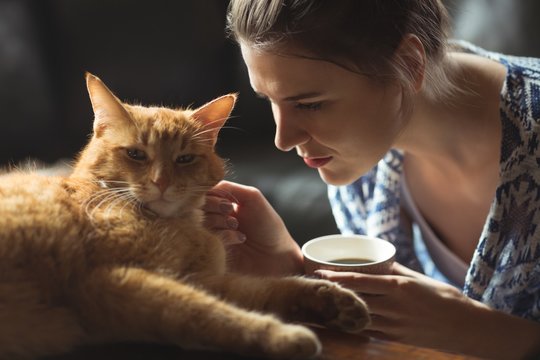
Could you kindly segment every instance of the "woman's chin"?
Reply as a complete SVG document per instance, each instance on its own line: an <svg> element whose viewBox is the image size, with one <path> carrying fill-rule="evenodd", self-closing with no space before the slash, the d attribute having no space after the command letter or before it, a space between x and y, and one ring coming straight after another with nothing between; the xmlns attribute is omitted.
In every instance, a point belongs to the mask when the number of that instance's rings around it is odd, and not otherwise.
<svg viewBox="0 0 540 360"><path fill-rule="evenodd" d="M352 173L344 171L332 171L328 169L322 168L318 169L320 177L326 184L336 186L341 186L348 185L352 183L358 179L358 176L352 174Z"/></svg>

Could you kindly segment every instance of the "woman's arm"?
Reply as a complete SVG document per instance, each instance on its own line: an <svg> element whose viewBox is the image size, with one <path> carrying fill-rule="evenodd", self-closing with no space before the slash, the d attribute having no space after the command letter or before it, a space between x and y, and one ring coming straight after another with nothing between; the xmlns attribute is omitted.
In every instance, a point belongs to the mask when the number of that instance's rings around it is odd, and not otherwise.
<svg viewBox="0 0 540 360"><path fill-rule="evenodd" d="M425 276L396 263L394 267L394 275L372 275L353 273L341 273L326 271L318 271L321 277L338 282L360 293L367 303L372 315L372 323L367 329L367 335L390 340L493 359L521 359L540 354L540 324L494 310L479 302L466 297L458 289Z"/></svg>
<svg viewBox="0 0 540 360"><path fill-rule="evenodd" d="M231 258L229 263L232 271L262 275L284 275L299 274L303 272L303 258L300 248L289 233L282 220L258 189L222 180L208 195L205 207L207 227L219 233L227 246Z"/></svg>

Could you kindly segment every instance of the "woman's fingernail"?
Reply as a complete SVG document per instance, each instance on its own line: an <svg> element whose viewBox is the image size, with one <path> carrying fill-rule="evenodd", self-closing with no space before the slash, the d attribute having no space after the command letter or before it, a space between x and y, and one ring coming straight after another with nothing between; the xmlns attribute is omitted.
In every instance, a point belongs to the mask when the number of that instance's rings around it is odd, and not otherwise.
<svg viewBox="0 0 540 360"><path fill-rule="evenodd" d="M235 230L237 229L239 224L237 219L233 217L228 217L226 220L227 225L230 229Z"/></svg>
<svg viewBox="0 0 540 360"><path fill-rule="evenodd" d="M231 202L227 201L223 201L219 204L219 208L220 210L223 214L228 214L232 212L233 210L233 206Z"/></svg>
<svg viewBox="0 0 540 360"><path fill-rule="evenodd" d="M242 233L238 233L238 241L239 239L240 243L244 243L246 241L247 237L246 235Z"/></svg>

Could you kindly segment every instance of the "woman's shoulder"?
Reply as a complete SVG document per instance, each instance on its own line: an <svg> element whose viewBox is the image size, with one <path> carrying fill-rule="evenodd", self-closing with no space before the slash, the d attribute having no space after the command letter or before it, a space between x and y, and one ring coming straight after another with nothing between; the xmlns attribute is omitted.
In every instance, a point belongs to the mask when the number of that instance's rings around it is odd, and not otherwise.
<svg viewBox="0 0 540 360"><path fill-rule="evenodd" d="M528 82L534 83L537 87L540 83L540 58L529 57L525 56L518 56L500 53L494 51L490 51L463 40L451 40L449 43L451 51L473 54L499 62L507 67L507 80L514 80L519 83Z"/></svg>
<svg viewBox="0 0 540 360"><path fill-rule="evenodd" d="M514 169L519 165L526 163L533 157L534 162L540 155L540 148L537 143L540 132L540 92L540 59L536 58L508 55L487 50L465 41L454 40L449 43L453 51L472 54L496 61L505 66L507 72L500 96L500 114L503 127L503 138L501 158L502 168L507 170Z"/></svg>
<svg viewBox="0 0 540 360"><path fill-rule="evenodd" d="M452 51L473 54L492 59L493 60L503 62L507 62L516 65L521 65L527 67L529 66L535 70L540 70L540 59L526 56L520 56L493 51L486 49L464 40L453 39L449 41L449 50Z"/></svg>

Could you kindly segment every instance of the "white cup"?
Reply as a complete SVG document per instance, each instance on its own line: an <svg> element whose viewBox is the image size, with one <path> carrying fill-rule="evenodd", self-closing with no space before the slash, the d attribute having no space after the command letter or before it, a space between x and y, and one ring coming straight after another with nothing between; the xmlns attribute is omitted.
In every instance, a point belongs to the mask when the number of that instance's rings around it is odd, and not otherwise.
<svg viewBox="0 0 540 360"><path fill-rule="evenodd" d="M390 274L396 251L395 247L389 242L379 238L361 235L342 235L338 234L319 237L311 240L305 243L302 248L302 252L304 257L304 263L305 273L309 275L313 274L315 270L322 269L337 271L345 271L376 274Z"/></svg>

